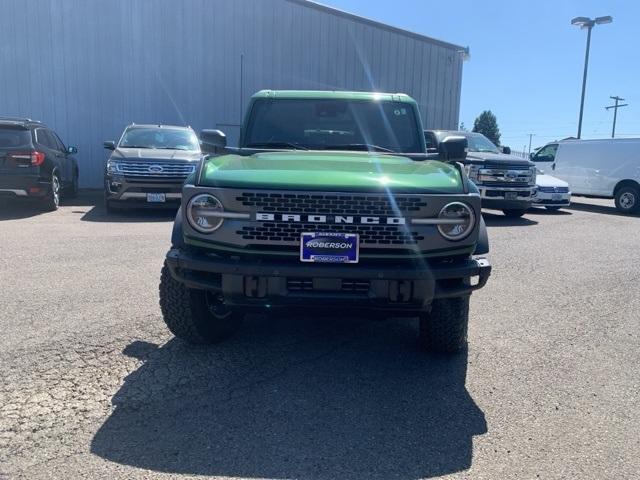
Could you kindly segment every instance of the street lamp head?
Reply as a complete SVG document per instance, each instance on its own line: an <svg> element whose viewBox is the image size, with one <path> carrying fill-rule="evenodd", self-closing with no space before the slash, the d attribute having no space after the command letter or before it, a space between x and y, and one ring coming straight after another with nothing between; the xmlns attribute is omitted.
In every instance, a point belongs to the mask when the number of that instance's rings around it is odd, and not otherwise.
<svg viewBox="0 0 640 480"><path fill-rule="evenodd" d="M601 16L603 17L598 17L595 19L595 23L600 25L601 24L605 24L612 23L613 19L611 16Z"/></svg>
<svg viewBox="0 0 640 480"><path fill-rule="evenodd" d="M576 17L571 20L571 24L574 25L582 27L587 26L593 23L593 22L594 21L587 17Z"/></svg>
<svg viewBox="0 0 640 480"><path fill-rule="evenodd" d="M601 17L597 17L594 19L587 17L576 17L571 20L571 24L581 27L582 29L586 28L590 28L597 24L599 25L602 24L612 23L613 20L611 16L603 16Z"/></svg>

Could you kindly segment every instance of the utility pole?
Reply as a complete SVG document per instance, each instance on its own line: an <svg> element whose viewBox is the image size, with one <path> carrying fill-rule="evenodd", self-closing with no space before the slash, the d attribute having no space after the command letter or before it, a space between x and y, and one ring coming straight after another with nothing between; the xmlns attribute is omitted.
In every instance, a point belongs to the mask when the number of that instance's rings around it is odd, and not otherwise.
<svg viewBox="0 0 640 480"><path fill-rule="evenodd" d="M532 137L535 134L531 134L530 132L529 137L529 144L528 153L530 156L531 151Z"/></svg>
<svg viewBox="0 0 640 480"><path fill-rule="evenodd" d="M605 107L606 110L613 109L614 109L613 125L611 138L615 138L615 134L617 115L617 109L624 107L629 105L627 104L619 104L620 101L624 101L624 98L622 98L618 96L610 96L611 99L615 100L615 105Z"/></svg>

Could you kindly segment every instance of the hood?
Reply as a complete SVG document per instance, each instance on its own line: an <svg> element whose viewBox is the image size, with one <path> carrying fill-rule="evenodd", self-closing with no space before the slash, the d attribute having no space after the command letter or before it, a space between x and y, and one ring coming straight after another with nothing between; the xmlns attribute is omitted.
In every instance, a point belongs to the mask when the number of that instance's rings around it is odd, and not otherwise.
<svg viewBox="0 0 640 480"><path fill-rule="evenodd" d="M111 155L111 160L119 160L123 159L138 160L140 159L158 161L198 161L203 155L199 152L179 150L159 149L122 148L117 148Z"/></svg>
<svg viewBox="0 0 640 480"><path fill-rule="evenodd" d="M468 152L467 159L478 161L482 161L488 165L513 165L532 166L535 164L527 159L517 156L508 154L485 152Z"/></svg>
<svg viewBox="0 0 640 480"><path fill-rule="evenodd" d="M557 178L550 175L538 173L536 177L536 185L540 187L568 187L569 185L568 183L562 180Z"/></svg>
<svg viewBox="0 0 640 480"><path fill-rule="evenodd" d="M405 157L393 155L383 155L366 152L289 151L279 152L258 153L250 156L228 155L212 157L205 161L199 185L217 187L336 191L372 191L389 190L450 193L463 193L463 187L460 172L452 165L437 161L415 161Z"/></svg>

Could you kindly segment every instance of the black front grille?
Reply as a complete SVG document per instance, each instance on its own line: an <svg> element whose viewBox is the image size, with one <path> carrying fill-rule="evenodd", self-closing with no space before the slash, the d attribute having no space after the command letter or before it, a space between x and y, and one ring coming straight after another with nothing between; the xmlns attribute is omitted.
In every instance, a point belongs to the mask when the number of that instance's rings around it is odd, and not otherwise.
<svg viewBox="0 0 640 480"><path fill-rule="evenodd" d="M397 216L401 213L417 212L427 205L425 199L415 196L357 195L329 194L312 194L245 192L236 198L243 206L253 208L263 212L328 214L349 215Z"/></svg>
<svg viewBox="0 0 640 480"><path fill-rule="evenodd" d="M315 223L273 223L263 222L252 226L245 226L235 232L246 240L270 241L275 242L300 242L301 232L312 232L317 231L354 233L358 234L362 243L366 244L389 245L400 245L415 244L425 238L420 233L408 231L404 225L393 226L373 225L333 225L329 226Z"/></svg>
<svg viewBox="0 0 640 480"><path fill-rule="evenodd" d="M505 196L505 191L486 190L485 195L487 197L497 197L501 198ZM531 192L529 191L517 191L517 197L530 197ZM509 185L512 186L514 185Z"/></svg>
<svg viewBox="0 0 640 480"><path fill-rule="evenodd" d="M361 280L345 279L337 280L336 287L333 291L338 291L348 293L357 293L361 294L366 293L370 290L370 281L365 279ZM315 290L312 278L287 278L287 290L294 292L311 292ZM320 288L317 290L327 291L327 288Z"/></svg>

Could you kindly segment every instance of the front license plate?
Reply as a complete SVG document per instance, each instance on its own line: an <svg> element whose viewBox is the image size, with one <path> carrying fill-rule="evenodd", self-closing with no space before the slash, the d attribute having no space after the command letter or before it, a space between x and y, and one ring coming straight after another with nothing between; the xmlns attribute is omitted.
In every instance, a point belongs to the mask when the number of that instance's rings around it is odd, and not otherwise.
<svg viewBox="0 0 640 480"><path fill-rule="evenodd" d="M303 262L328 263L358 263L359 259L359 235L348 233L334 233L310 232L301 234L300 260Z"/></svg>
<svg viewBox="0 0 640 480"><path fill-rule="evenodd" d="M162 203L166 202L166 194L162 193L148 193L147 196L147 202L150 203Z"/></svg>
<svg viewBox="0 0 640 480"><path fill-rule="evenodd" d="M560 194L552 194L552 201L558 201L562 200L562 195Z"/></svg>
<svg viewBox="0 0 640 480"><path fill-rule="evenodd" d="M505 192L505 199L508 200L516 200L517 198L517 193L519 192Z"/></svg>

